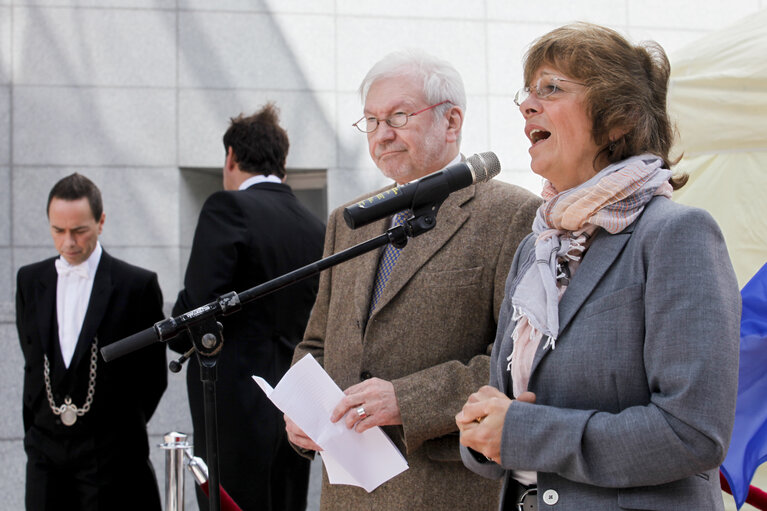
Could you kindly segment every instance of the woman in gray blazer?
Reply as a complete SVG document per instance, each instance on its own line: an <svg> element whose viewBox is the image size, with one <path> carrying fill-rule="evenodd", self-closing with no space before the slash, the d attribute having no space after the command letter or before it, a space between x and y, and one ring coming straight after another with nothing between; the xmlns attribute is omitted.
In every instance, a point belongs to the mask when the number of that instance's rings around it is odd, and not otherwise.
<svg viewBox="0 0 767 511"><path fill-rule="evenodd" d="M721 231L706 212L671 202L671 192L685 184L687 176L671 176L669 153L674 131L665 107L670 65L663 49L653 42L634 47L614 30L579 22L553 30L536 41L526 55L524 73L526 86L514 97L525 119L532 170L544 178L543 203L537 213L532 233L520 246L511 267L492 355L490 384L471 395L456 420L461 431L462 457L469 469L488 477L505 477L502 509L600 510L715 510L723 508L717 470L727 451L733 422L737 384L740 296Z"/></svg>

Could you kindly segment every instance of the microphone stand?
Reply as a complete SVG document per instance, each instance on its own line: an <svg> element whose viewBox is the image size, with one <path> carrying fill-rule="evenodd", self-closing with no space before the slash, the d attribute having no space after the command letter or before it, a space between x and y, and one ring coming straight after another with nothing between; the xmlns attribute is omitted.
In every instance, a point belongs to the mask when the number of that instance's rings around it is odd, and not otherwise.
<svg viewBox="0 0 767 511"><path fill-rule="evenodd" d="M188 332L194 347L178 359L170 362L169 367L172 372L178 372L183 364L193 353L197 354L200 367L200 378L203 385L203 398L206 435L207 462L209 470L209 511L220 511L219 471L218 454L216 400L216 364L224 342L221 324L216 321L217 316L231 314L240 310L244 304L317 274L326 269L390 243L399 249L406 246L408 239L427 232L436 226L436 215L442 200L414 209L414 215L402 225L393 227L383 234L247 290L241 293L230 292L207 304L180 315L157 322L154 326L101 348L102 357L108 362L156 342L165 342L184 332Z"/></svg>

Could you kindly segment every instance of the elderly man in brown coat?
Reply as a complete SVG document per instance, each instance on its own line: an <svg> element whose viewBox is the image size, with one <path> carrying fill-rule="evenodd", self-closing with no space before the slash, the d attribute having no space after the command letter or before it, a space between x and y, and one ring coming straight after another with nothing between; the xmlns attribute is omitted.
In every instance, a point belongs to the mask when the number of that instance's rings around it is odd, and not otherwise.
<svg viewBox="0 0 767 511"><path fill-rule="evenodd" d="M453 192L440 206L436 228L410 241L396 256L387 280L379 274L379 261L391 258L391 249L371 252L321 273L318 296L303 340L296 348L294 362L310 352L346 394L331 416L359 432L380 425L407 459L410 468L369 493L355 486L331 485L323 473L321 510L496 510L500 483L471 474L461 463L454 417L471 392L488 381L490 355L507 274L517 245L529 231L540 199L519 187L493 180ZM461 77L450 64L418 51L389 54L369 71L360 88L365 116L355 125L367 135L370 154L380 171L401 185L461 161L459 146L466 100ZM323 252L327 256L386 232L393 222L386 218L352 231L345 225L341 207L330 213ZM287 432L292 443L308 454L320 449L286 416Z"/></svg>

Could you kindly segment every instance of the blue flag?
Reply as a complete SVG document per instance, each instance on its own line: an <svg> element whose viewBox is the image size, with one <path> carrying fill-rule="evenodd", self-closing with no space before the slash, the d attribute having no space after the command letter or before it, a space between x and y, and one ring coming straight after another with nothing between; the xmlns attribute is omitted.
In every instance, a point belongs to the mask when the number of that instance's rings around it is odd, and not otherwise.
<svg viewBox="0 0 767 511"><path fill-rule="evenodd" d="M741 291L742 299L742 310L738 390L735 419L733 433L727 456L721 467L721 471L727 479L738 509L743 505L748 495L750 483L758 466L767 460L767 264L765 264Z"/></svg>

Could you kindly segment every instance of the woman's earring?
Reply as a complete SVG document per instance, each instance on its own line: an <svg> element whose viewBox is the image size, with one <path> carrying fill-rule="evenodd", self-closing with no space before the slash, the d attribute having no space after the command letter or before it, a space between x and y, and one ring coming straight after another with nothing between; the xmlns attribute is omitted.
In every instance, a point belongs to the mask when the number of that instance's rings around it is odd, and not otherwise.
<svg viewBox="0 0 767 511"><path fill-rule="evenodd" d="M615 151L617 144L617 142L615 141L611 141L608 147L608 149L609 153L613 153Z"/></svg>

